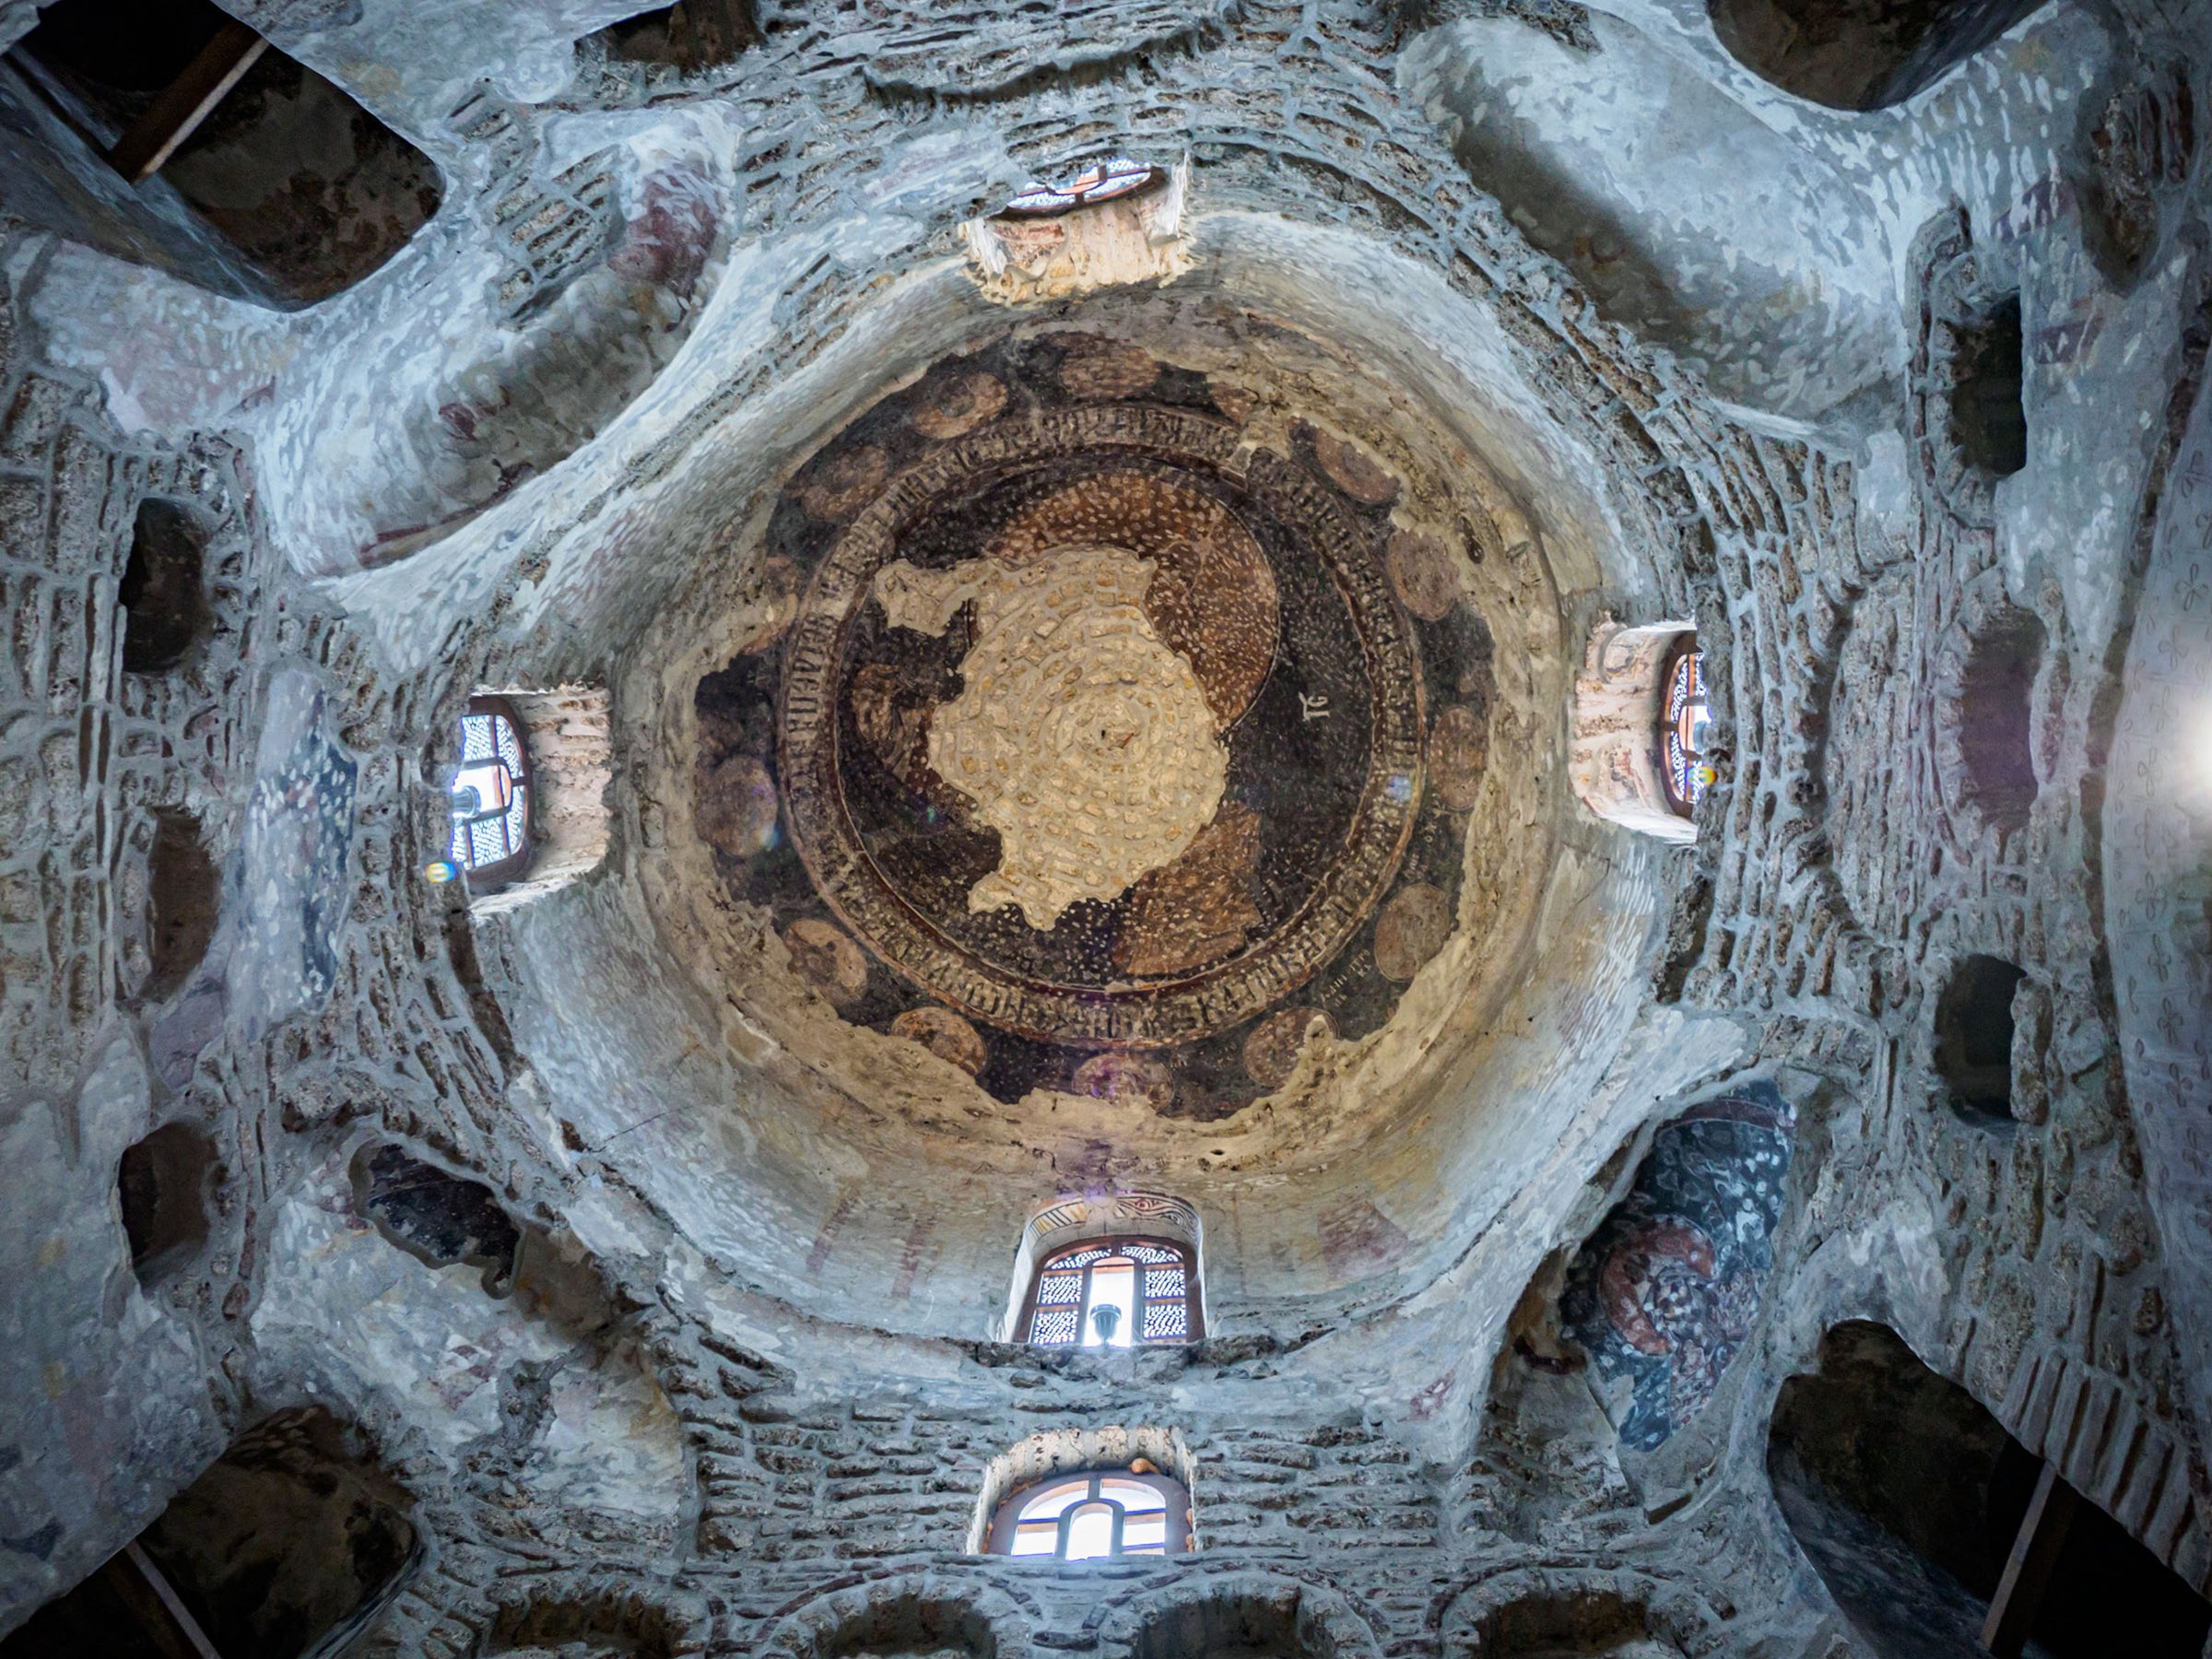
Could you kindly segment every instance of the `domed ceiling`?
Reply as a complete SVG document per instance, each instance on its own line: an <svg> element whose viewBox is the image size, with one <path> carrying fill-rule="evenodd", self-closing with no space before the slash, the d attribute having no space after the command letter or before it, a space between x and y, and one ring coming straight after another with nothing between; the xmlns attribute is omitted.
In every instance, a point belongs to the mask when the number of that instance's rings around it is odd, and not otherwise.
<svg viewBox="0 0 2212 1659"><path fill-rule="evenodd" d="M1288 1081L1309 1036L1359 1040L1380 1029L1454 927L1468 822L1484 771L1492 688L1490 635L1464 585L1468 527L1401 524L1402 480L1362 449L1304 420L1255 424L1251 391L1098 336L1060 333L952 358L850 424L800 468L778 499L765 538L769 614L726 666L699 681L698 820L733 899L771 916L794 971L849 1022L921 1042L1008 1102L1034 1088L1139 1100L1171 1116L1221 1117Z"/></svg>

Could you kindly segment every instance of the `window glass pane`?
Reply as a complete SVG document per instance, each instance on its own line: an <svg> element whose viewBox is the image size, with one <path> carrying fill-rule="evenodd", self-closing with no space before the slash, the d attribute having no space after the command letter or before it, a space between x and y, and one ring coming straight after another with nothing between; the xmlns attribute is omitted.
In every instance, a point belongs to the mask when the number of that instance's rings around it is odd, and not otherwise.
<svg viewBox="0 0 2212 1659"><path fill-rule="evenodd" d="M1081 1341L1084 1346L1130 1347L1136 1341L1135 1301L1135 1265L1125 1257L1114 1256L1098 1264L1090 1271L1089 1292Z"/></svg>
<svg viewBox="0 0 2212 1659"><path fill-rule="evenodd" d="M1115 1500L1129 1512L1164 1510L1164 1500L1154 1488L1134 1479L1107 1477L1100 1482L1100 1497Z"/></svg>
<svg viewBox="0 0 2212 1659"><path fill-rule="evenodd" d="M1708 787L1702 760L1711 723L1707 690L1702 674L1702 653L1693 649L1683 652L1676 660L1669 673L1664 712L1663 741L1666 788L1677 803L1694 806Z"/></svg>
<svg viewBox="0 0 2212 1659"><path fill-rule="evenodd" d="M1058 1525L1056 1520L1040 1524L1025 1524L1018 1527L1010 1554L1017 1556L1053 1555L1057 1548Z"/></svg>
<svg viewBox="0 0 2212 1659"><path fill-rule="evenodd" d="M1189 1335L1188 1309L1182 1300L1147 1304L1144 1313L1142 1338L1147 1341L1163 1341L1182 1339Z"/></svg>
<svg viewBox="0 0 2212 1659"><path fill-rule="evenodd" d="M1045 1275L1040 1282L1038 1300L1040 1306L1045 1306L1079 1303L1082 1297L1082 1276L1078 1273L1052 1272Z"/></svg>
<svg viewBox="0 0 2212 1659"><path fill-rule="evenodd" d="M501 819L474 821L468 827L470 855L467 861L472 867L496 863L507 856L509 850L506 843Z"/></svg>
<svg viewBox="0 0 2212 1659"><path fill-rule="evenodd" d="M1022 1524L1026 1524L1035 1520L1055 1518L1071 1504L1082 1500L1089 1495L1090 1477L1084 1477L1041 1488L1024 1500L1020 1513Z"/></svg>
<svg viewBox="0 0 2212 1659"><path fill-rule="evenodd" d="M1185 1293L1185 1274L1179 1265L1166 1267L1147 1267L1145 1276L1146 1296L1149 1299L1182 1298Z"/></svg>
<svg viewBox="0 0 2212 1659"><path fill-rule="evenodd" d="M489 715L464 715L462 722L463 742L462 759L464 762L488 760L496 752L492 731L492 720Z"/></svg>
<svg viewBox="0 0 2212 1659"><path fill-rule="evenodd" d="M1071 1560L1106 1558L1112 1553L1114 1507L1102 1502L1091 1502L1076 1509L1069 1524L1065 1559Z"/></svg>
<svg viewBox="0 0 2212 1659"><path fill-rule="evenodd" d="M1124 1520L1124 1548L1125 1553L1154 1547L1164 1548L1167 1536L1167 1518L1163 1510L1147 1516L1131 1515Z"/></svg>
<svg viewBox="0 0 2212 1659"><path fill-rule="evenodd" d="M1076 1343L1078 1332L1079 1309L1071 1306L1055 1308L1039 1308L1033 1316L1030 1337L1031 1344L1042 1346L1067 1346Z"/></svg>

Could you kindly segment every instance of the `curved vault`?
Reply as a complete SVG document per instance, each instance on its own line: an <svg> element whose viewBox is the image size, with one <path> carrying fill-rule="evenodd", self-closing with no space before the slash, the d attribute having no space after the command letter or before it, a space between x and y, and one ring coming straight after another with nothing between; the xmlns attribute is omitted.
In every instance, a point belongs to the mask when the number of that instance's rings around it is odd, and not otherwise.
<svg viewBox="0 0 2212 1659"><path fill-rule="evenodd" d="M1054 1194L1135 1183L1190 1198L1207 1217L1209 1285L1250 1329L1406 1298L1460 1265L1478 1236L1536 1253L1571 1194L1661 1093L1720 1057L1635 1024L1658 888L1652 849L1611 846L1559 787L1571 671L1596 612L1654 588L1633 535L1638 497L1519 378L1489 312L1367 238L1253 213L1203 219L1196 272L1163 289L1117 290L1034 313L987 307L959 267L927 265L890 287L827 352L676 453L619 534L575 531L550 550L552 600L582 633L611 625L641 523L680 572L625 639L616 718L643 810L612 883L512 923L515 1033L563 1142L612 1172L735 1279L816 1315L925 1335L985 1335L1026 1216ZM962 705L1027 571L1049 586L1075 573L1105 584L1095 621L1143 634L1143 673L1188 674L1191 741L1218 743L1219 802L1140 847L1123 885L1022 911L980 820L1019 803L947 785L962 736L1057 713ZM1335 678L1245 664L1243 644L1289 612L1335 642ZM1334 823L1299 825L1275 807L1292 768L1345 808ZM1501 1319L1512 1293L1450 1293L1434 1316L1462 1334ZM1359 721L1335 760L1294 747L1322 702ZM1402 701L1382 740L1371 716L1378 686Z"/></svg>

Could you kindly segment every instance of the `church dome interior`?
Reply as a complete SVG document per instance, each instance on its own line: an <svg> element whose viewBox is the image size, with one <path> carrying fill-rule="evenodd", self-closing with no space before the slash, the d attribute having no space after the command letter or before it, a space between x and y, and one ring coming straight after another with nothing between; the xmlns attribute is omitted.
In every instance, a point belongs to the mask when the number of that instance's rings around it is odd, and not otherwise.
<svg viewBox="0 0 2212 1659"><path fill-rule="evenodd" d="M2212 1657L2212 8L2192 0L0 0L0 1659L1968 1659Z"/></svg>

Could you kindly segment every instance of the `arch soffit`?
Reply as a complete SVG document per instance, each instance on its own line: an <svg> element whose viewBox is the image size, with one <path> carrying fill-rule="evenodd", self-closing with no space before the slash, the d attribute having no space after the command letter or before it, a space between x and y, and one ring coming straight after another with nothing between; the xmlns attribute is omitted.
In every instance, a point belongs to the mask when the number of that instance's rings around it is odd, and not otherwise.
<svg viewBox="0 0 2212 1659"><path fill-rule="evenodd" d="M1181 1569L1173 1582L1159 1588L1139 1588L1101 1603L1085 1623L1100 1639L1104 1653L1118 1656L1137 1651L1148 1630L1167 1621L1210 1606L1281 1608L1293 1626L1297 1646L1306 1659L1381 1659L1382 1648L1366 1616L1340 1591L1304 1576L1233 1568L1208 1571L1201 1561Z"/></svg>
<svg viewBox="0 0 2212 1659"><path fill-rule="evenodd" d="M947 1583L939 1568L927 1576L900 1576L830 1591L804 1604L773 1624L762 1651L766 1659L812 1659L839 1653L839 1644L849 1638L864 1639L873 1620L895 1618L903 1605L920 1618L928 1610L952 1621L949 1628L970 1621L987 1630L997 1659L1032 1659L1037 1651L1030 1635L1038 1617L1034 1605L1017 1594L976 1577L959 1584Z"/></svg>

